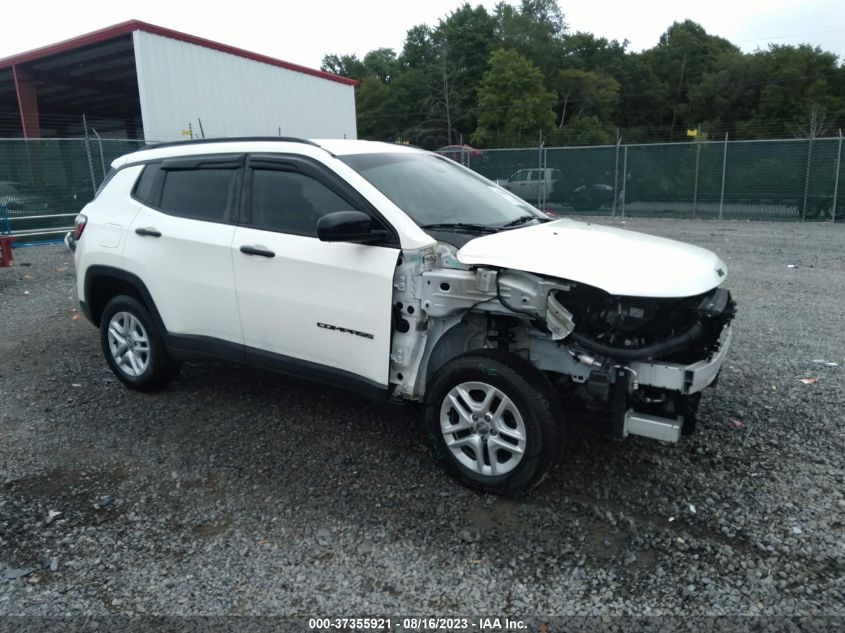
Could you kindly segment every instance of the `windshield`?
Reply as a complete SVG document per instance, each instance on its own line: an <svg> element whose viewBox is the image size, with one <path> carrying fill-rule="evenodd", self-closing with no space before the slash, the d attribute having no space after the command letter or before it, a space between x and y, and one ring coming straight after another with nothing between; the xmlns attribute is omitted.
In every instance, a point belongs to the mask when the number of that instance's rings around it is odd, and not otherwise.
<svg viewBox="0 0 845 633"><path fill-rule="evenodd" d="M544 221L548 219L545 215L516 196L446 158L428 154L382 153L341 156L339 158L365 178L423 228L454 224L467 226L474 225L495 228L525 223L533 220Z"/></svg>

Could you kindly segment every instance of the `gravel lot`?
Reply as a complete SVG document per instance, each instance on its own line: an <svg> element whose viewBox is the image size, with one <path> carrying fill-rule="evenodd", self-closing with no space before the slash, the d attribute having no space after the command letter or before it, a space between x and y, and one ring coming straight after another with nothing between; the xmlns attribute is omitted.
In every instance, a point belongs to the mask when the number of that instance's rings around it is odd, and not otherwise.
<svg viewBox="0 0 845 633"><path fill-rule="evenodd" d="M128 391L115 380L100 355L97 332L77 312L72 258L61 246L17 249L15 266L0 273L0 614L285 614L289 615L506 614L844 615L845 599L845 225L629 220L624 227L680 239L717 251L731 268L728 283L739 303L733 347L718 387L704 393L698 434L672 446L635 438L619 443L591 432L534 493L518 501L479 495L452 482L428 454L415 409L375 404L350 394L254 370L221 364L189 365L169 390L152 396Z"/></svg>

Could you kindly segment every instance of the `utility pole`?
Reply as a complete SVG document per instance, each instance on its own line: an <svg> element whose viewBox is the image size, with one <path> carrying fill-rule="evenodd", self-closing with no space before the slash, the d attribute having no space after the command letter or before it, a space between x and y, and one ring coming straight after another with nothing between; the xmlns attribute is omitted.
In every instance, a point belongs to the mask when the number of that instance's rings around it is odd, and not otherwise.
<svg viewBox="0 0 845 633"><path fill-rule="evenodd" d="M616 217L618 191L619 169L619 157L621 141L621 137L619 133L619 129L617 126L616 131L615 161L614 174L613 196L612 205L612 217Z"/></svg>
<svg viewBox="0 0 845 633"><path fill-rule="evenodd" d="M685 52L682 61L678 84L676 102L672 115L672 122L670 130L670 141L674 141L674 131L676 120L678 107L679 107L685 69L687 59L687 55Z"/></svg>
<svg viewBox="0 0 845 633"><path fill-rule="evenodd" d="M725 137L723 153L723 160L721 182L721 187L719 211L719 220L722 220L723 216L723 209L725 185L726 169L726 163L728 143L728 134L726 131Z"/></svg>
<svg viewBox="0 0 845 633"><path fill-rule="evenodd" d="M840 168L841 164L842 143L843 139L841 127L838 131L839 138L838 143L835 178L834 190L831 213L831 222L835 222L838 193Z"/></svg>

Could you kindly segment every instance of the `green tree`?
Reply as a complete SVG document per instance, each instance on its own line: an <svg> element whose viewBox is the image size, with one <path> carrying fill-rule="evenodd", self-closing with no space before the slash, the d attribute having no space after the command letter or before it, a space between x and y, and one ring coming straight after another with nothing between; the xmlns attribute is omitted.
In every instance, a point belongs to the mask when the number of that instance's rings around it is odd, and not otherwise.
<svg viewBox="0 0 845 633"><path fill-rule="evenodd" d="M431 34L431 30L425 23L411 28L407 32L402 52L399 58L403 67L407 69L415 69L428 66L435 61L436 53L432 40Z"/></svg>
<svg viewBox="0 0 845 633"><path fill-rule="evenodd" d="M558 145L601 145L613 143L614 139L613 125L604 122L595 116L587 115L577 115L570 118L565 125L553 131L549 139L549 144Z"/></svg>
<svg viewBox="0 0 845 633"><path fill-rule="evenodd" d="M501 1L495 8L495 15L498 44L500 48L513 50L534 63L545 77L550 78L560 66L564 54L563 41L567 26L557 0L522 0L518 8Z"/></svg>
<svg viewBox="0 0 845 633"><path fill-rule="evenodd" d="M563 67L613 74L623 62L626 55L627 41L621 43L616 40L608 40L590 33L578 32L563 37L562 42L563 57L562 61Z"/></svg>
<svg viewBox="0 0 845 633"><path fill-rule="evenodd" d="M544 87L544 79L538 67L513 50L498 50L491 53L488 71L483 75L478 93L478 126L472 137L472 143L491 144L519 142L528 138L536 138L538 131L550 129L554 123L554 111L555 95Z"/></svg>
<svg viewBox="0 0 845 633"><path fill-rule="evenodd" d="M808 45L794 46L776 46L765 52L767 84L762 89L753 115L741 127L746 135L765 136L769 135L807 137L811 111L825 111L828 130L845 117L845 96L839 88L845 76L845 68L838 67L836 55Z"/></svg>
<svg viewBox="0 0 845 633"><path fill-rule="evenodd" d="M609 121L618 102L620 83L611 77L593 72L570 68L558 71L554 84L559 96L559 106L558 127L562 127L569 116L593 115L600 121Z"/></svg>
<svg viewBox="0 0 845 633"><path fill-rule="evenodd" d="M462 133L469 135L476 127L476 109L478 85L483 74L487 69L489 55L494 45L495 20L481 4L474 8L466 2L439 23L432 33L432 43L437 52L437 65L439 76L441 103L447 122L447 142L452 143Z"/></svg>
<svg viewBox="0 0 845 633"><path fill-rule="evenodd" d="M390 48L379 48L368 52L363 59L363 64L368 74L373 74L384 83L389 83L398 71L400 66L394 50Z"/></svg>
<svg viewBox="0 0 845 633"><path fill-rule="evenodd" d="M400 132L396 115L396 100L392 86L383 82L374 74L370 74L363 79L357 87L356 92L357 127L359 137L371 140L394 140Z"/></svg>
<svg viewBox="0 0 845 633"><path fill-rule="evenodd" d="M732 138L802 137L830 133L845 125L845 70L834 54L809 46L773 46L767 50L745 54L727 40L707 33L701 26L689 20L671 24L655 47L638 54L627 50L627 41L610 40L587 33L569 33L557 0L524 0L510 4L501 1L492 12L465 2L432 26L421 24L408 30L400 55L387 48L375 48L360 59L354 55L325 55L321 68L362 82L356 87L360 133L363 138L404 139L432 149L463 138L486 143L536 143L537 129L544 128L550 141L568 144L613 142L617 127L625 141L687 140L682 131L700 124L713 138L729 132ZM555 119L549 124L549 110Z"/></svg>
<svg viewBox="0 0 845 633"><path fill-rule="evenodd" d="M345 55L329 54L324 56L321 65L321 70L360 81L368 74L367 68L354 54L350 55Z"/></svg>
<svg viewBox="0 0 845 633"><path fill-rule="evenodd" d="M650 63L656 76L668 87L672 95L669 121L671 137L678 127L685 128L698 123L686 116L689 90L700 82L706 74L716 71L726 54L739 55L739 49L723 38L708 34L702 26L690 19L683 22L675 22L661 36L658 45L646 52L643 58Z"/></svg>

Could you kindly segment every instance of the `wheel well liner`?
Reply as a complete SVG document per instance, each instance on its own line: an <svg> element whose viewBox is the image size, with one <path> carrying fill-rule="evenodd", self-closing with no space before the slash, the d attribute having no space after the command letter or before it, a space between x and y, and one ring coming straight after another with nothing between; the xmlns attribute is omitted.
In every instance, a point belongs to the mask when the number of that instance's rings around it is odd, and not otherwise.
<svg viewBox="0 0 845 633"><path fill-rule="evenodd" d="M451 360L475 349L483 349L484 339L483 333L465 323L459 323L446 331L436 342L428 358L426 366L426 375L428 380L445 364ZM476 336L480 337L479 346L473 347L468 343Z"/></svg>

